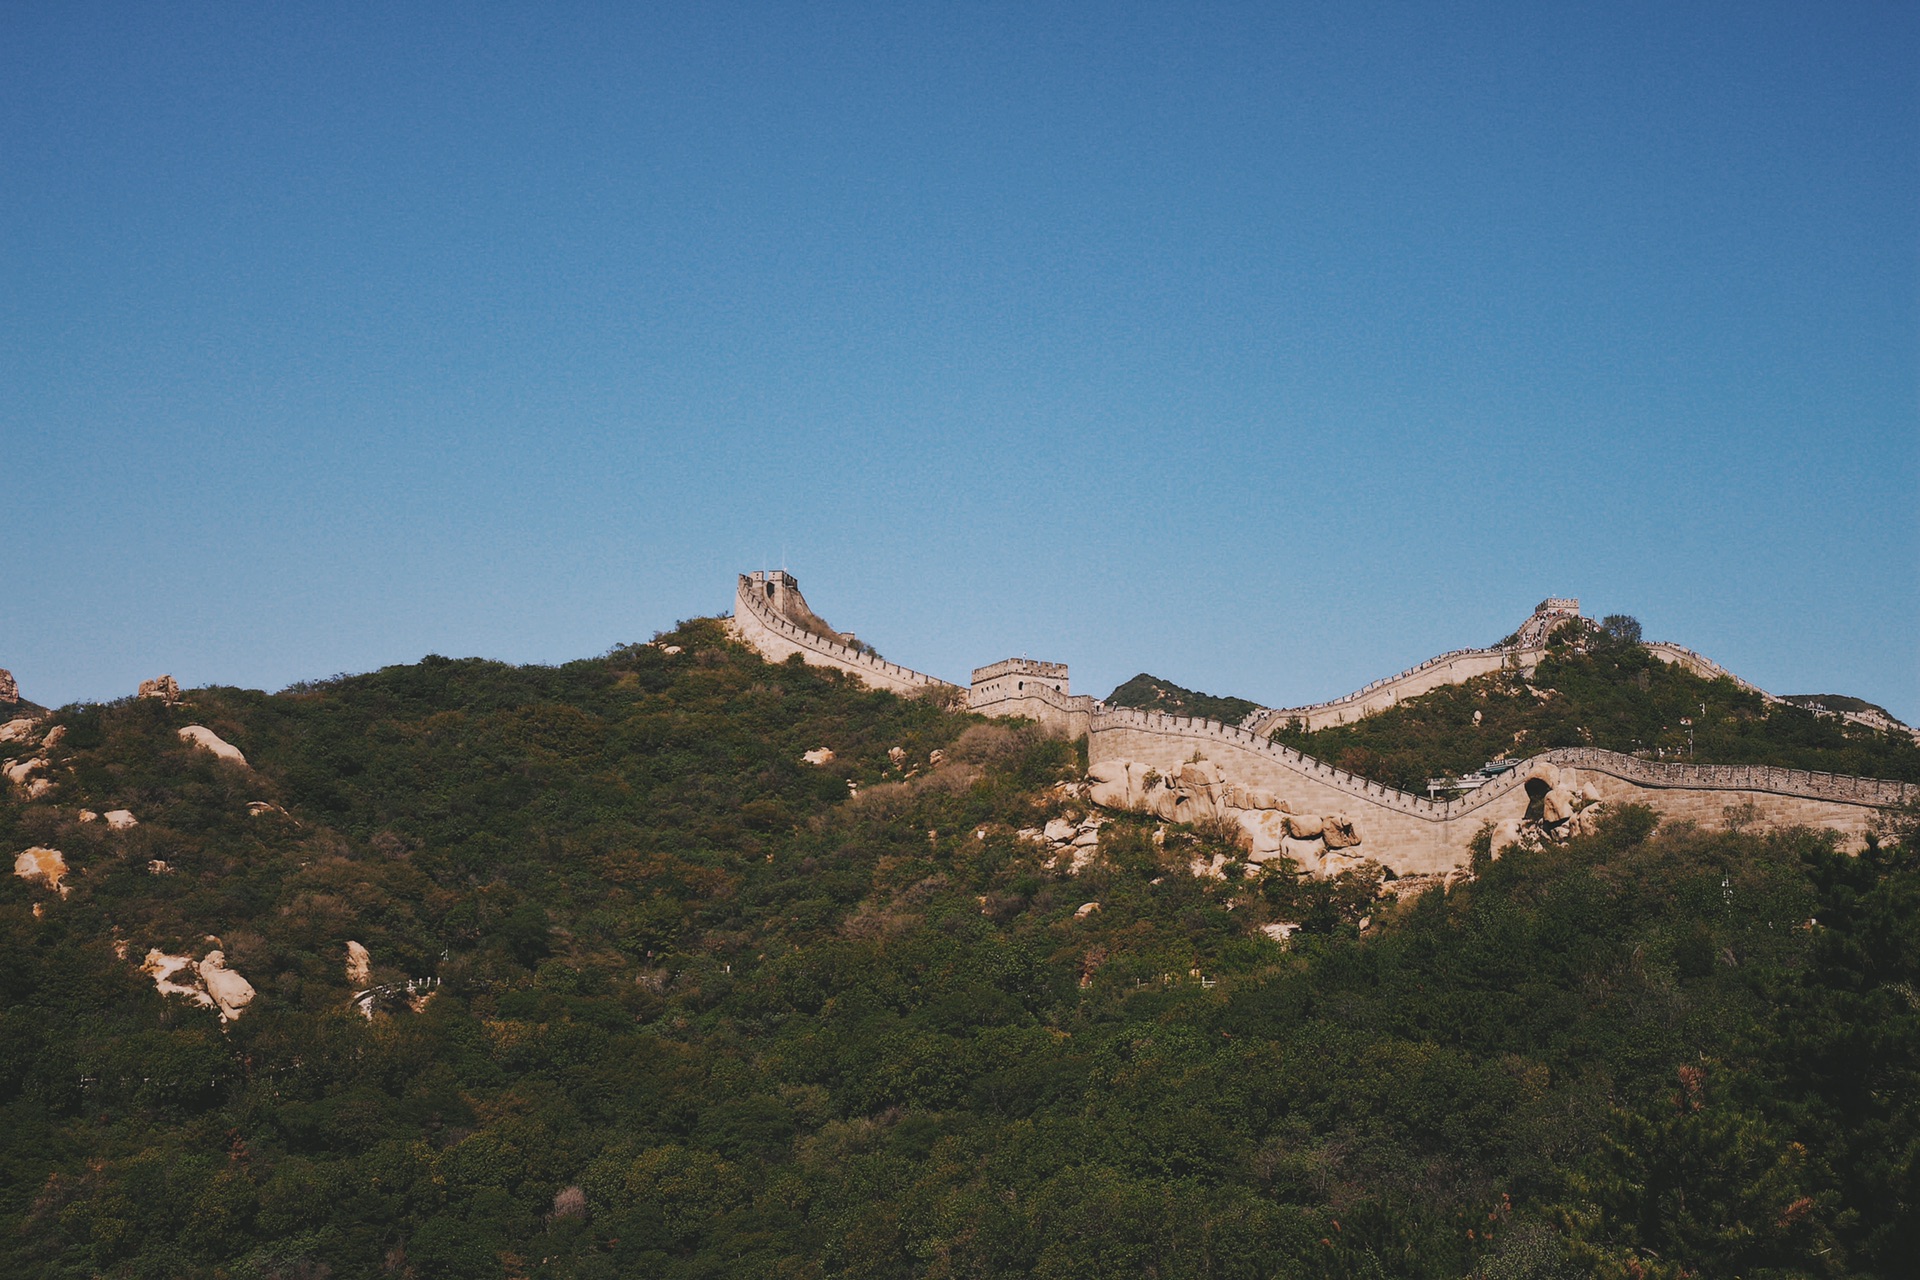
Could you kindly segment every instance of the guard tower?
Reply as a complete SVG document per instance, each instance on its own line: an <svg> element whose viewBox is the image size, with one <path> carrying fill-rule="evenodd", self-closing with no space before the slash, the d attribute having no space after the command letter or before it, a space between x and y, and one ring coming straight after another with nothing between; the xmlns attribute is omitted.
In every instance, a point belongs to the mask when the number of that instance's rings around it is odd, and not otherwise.
<svg viewBox="0 0 1920 1280"><path fill-rule="evenodd" d="M1044 662L1023 658L1010 658L972 672L969 705L976 706L989 702L1018 697L1043 689L1065 696L1070 696L1068 665Z"/></svg>
<svg viewBox="0 0 1920 1280"><path fill-rule="evenodd" d="M1554 629L1566 620L1581 618L1579 599L1551 597L1540 602L1527 620L1517 631L1519 648L1538 648L1544 646Z"/></svg>

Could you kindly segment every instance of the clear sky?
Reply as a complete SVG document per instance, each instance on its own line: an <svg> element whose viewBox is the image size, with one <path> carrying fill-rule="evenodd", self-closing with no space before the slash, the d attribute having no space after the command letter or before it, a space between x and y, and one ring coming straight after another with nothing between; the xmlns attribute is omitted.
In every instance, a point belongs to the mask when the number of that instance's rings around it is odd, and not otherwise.
<svg viewBox="0 0 1920 1280"><path fill-rule="evenodd" d="M268 687L440 653L561 662L728 608L737 570L786 564L824 615L901 662L952 678L1011 653L1071 662L1079 691L1101 693L1139 670L1277 705L1331 697L1442 650L1497 641L1545 594L1578 594L1590 613L1626 612L1776 692L1849 692L1920 721L1920 5L1888 4L766 5L113 4L0 6L0 659L36 702L121 698L145 676Z"/></svg>

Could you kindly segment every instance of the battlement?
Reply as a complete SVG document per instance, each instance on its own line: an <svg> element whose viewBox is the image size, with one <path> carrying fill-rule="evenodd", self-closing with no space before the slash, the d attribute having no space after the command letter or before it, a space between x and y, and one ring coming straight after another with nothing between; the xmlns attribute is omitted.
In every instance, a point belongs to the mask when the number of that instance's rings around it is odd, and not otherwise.
<svg viewBox="0 0 1920 1280"><path fill-rule="evenodd" d="M1273 724L1295 717L1312 727L1357 718L1429 689L1498 670L1528 670L1542 658L1551 628L1580 615L1577 598L1547 598L1508 646L1454 651L1330 703L1287 711L1259 711L1241 726L1120 707L1070 692L1067 664L1012 657L974 670L968 689L878 658L814 616L791 575L775 570L740 575L731 625L735 635L774 662L793 658L846 673L873 687L912 696L960 694L976 714L1030 718L1053 732L1087 740L1090 761L1135 761L1169 776L1196 759L1209 759L1235 785L1269 790L1304 815L1342 814L1368 832L1363 851L1399 874L1439 874L1466 865L1475 835L1490 825L1523 820L1531 800L1527 787L1543 768L1577 769L1609 804L1645 804L1667 818L1712 825L1751 820L1773 829L1804 826L1837 830L1851 847L1863 843L1883 807L1920 800L1920 785L1760 766L1699 766L1647 761L1588 748L1558 749L1537 755L1465 795L1441 801L1406 793L1345 771L1270 740ZM1690 650L1653 642L1650 654L1718 678L1724 671Z"/></svg>
<svg viewBox="0 0 1920 1280"><path fill-rule="evenodd" d="M1044 690L1070 697L1068 668L1066 664L1043 662L1022 657L1006 659L972 671L969 705L976 707Z"/></svg>

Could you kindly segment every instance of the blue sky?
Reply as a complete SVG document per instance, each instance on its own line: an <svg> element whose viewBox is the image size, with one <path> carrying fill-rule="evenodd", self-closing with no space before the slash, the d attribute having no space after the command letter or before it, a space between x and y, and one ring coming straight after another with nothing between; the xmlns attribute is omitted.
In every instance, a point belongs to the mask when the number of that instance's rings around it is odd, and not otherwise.
<svg viewBox="0 0 1920 1280"><path fill-rule="evenodd" d="M147 675L264 687L444 653L552 663L728 608L737 570L785 563L823 614L901 662L950 677L1014 652L1071 662L1077 690L1100 693L1139 670L1280 705L1332 696L1442 650L1497 640L1548 593L1629 614L1777 692L1851 692L1920 721L1920 10L1911 5L447 6L8 5L0 13L0 455L10 513L0 576L0 658L37 702L119 698Z"/></svg>

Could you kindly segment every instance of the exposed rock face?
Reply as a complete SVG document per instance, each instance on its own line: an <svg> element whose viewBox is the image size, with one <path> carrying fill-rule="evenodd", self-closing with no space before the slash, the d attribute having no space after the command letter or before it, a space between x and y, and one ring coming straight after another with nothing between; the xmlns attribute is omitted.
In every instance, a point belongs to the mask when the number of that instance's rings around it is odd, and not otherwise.
<svg viewBox="0 0 1920 1280"><path fill-rule="evenodd" d="M370 980L371 972L369 952L364 945L356 941L347 941L346 946L346 976L349 982L356 986L365 986Z"/></svg>
<svg viewBox="0 0 1920 1280"><path fill-rule="evenodd" d="M48 753L57 747L66 734L66 725L56 725L48 730L43 740L41 750Z"/></svg>
<svg viewBox="0 0 1920 1280"><path fill-rule="evenodd" d="M36 757L21 761L9 762L3 771L9 782L20 787L26 787L33 773L46 767L47 763L44 759Z"/></svg>
<svg viewBox="0 0 1920 1280"><path fill-rule="evenodd" d="M29 738L37 721L30 718L13 718L0 727L0 743L24 741Z"/></svg>
<svg viewBox="0 0 1920 1280"><path fill-rule="evenodd" d="M0 704L10 704L20 701L17 683L11 672L5 669L0 669Z"/></svg>
<svg viewBox="0 0 1920 1280"><path fill-rule="evenodd" d="M107 825L114 830L126 830L138 825L138 819L127 809L118 809L106 812L103 816Z"/></svg>
<svg viewBox="0 0 1920 1280"><path fill-rule="evenodd" d="M153 679L142 681L138 689L138 698L160 698L170 705L178 702L180 697L180 689L174 678L168 673Z"/></svg>
<svg viewBox="0 0 1920 1280"><path fill-rule="evenodd" d="M191 725L179 729L177 733L179 738L188 744L210 752L218 758L244 767L248 764L243 754L235 747L221 738L210 729L199 725Z"/></svg>
<svg viewBox="0 0 1920 1280"><path fill-rule="evenodd" d="M1259 862L1282 856L1286 832L1286 814L1272 810L1248 809L1239 811L1234 815L1250 841L1249 852L1251 861Z"/></svg>
<svg viewBox="0 0 1920 1280"><path fill-rule="evenodd" d="M244 977L226 968L224 953L217 949L208 953L198 966L201 981L219 1009L223 1021L231 1021L237 1018L256 997L256 991Z"/></svg>
<svg viewBox="0 0 1920 1280"><path fill-rule="evenodd" d="M803 753L802 758L803 762L815 766L822 766L832 763L835 758L834 752L826 747L819 747Z"/></svg>
<svg viewBox="0 0 1920 1280"><path fill-rule="evenodd" d="M1361 840L1353 820L1344 814L1326 815L1323 821L1322 838L1330 850L1345 849L1359 844Z"/></svg>
<svg viewBox="0 0 1920 1280"><path fill-rule="evenodd" d="M1328 854L1349 850L1362 843L1363 834L1351 818L1343 814L1324 816L1291 813L1289 805L1273 791L1228 783L1218 765L1202 759L1182 765L1172 780L1143 763L1109 758L1089 766L1087 797L1098 807L1150 814L1165 821L1188 823L1219 818L1237 823L1250 861L1257 864L1282 857L1294 858L1307 871L1331 874L1364 860L1361 855L1341 853L1341 862L1326 863ZM1217 875L1220 869L1208 862L1194 874Z"/></svg>
<svg viewBox="0 0 1920 1280"><path fill-rule="evenodd" d="M141 970L153 978L156 988L161 994L182 996L203 1007L213 1007L214 1001L198 984L198 974L191 956L174 956L153 948L144 956ZM189 981L179 983L173 979L180 974L185 974Z"/></svg>
<svg viewBox="0 0 1920 1280"><path fill-rule="evenodd" d="M1293 839L1302 840L1314 840L1322 837L1325 824L1323 818L1309 815L1296 815L1288 814L1285 818L1286 834Z"/></svg>
<svg viewBox="0 0 1920 1280"><path fill-rule="evenodd" d="M148 950L141 970L153 978L160 994L182 996L201 1007L217 1009L223 1023L236 1020L256 998L256 991L243 976L225 967L224 951L213 949L197 964L188 956L169 955L156 948Z"/></svg>
<svg viewBox="0 0 1920 1280"><path fill-rule="evenodd" d="M36 846L23 851L16 856L14 874L30 882L40 883L66 897L70 890L63 882L69 870L61 852L54 849Z"/></svg>

